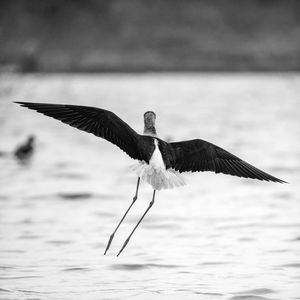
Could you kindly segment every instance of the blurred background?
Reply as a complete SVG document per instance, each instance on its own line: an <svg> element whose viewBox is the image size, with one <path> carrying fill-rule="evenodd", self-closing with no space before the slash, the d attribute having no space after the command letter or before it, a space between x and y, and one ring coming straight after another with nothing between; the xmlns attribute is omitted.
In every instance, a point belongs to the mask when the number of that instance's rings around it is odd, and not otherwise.
<svg viewBox="0 0 300 300"><path fill-rule="evenodd" d="M31 0L27 1L17 0L0 0L0 62L1 68L27 72L75 72L132 71L210 71L299 70L300 66L300 3L296 0L255 0L243 1L233 0L221 1L199 0L157 0L153 1L139 0L53 0L47 1Z"/></svg>
<svg viewBox="0 0 300 300"><path fill-rule="evenodd" d="M300 295L300 121L300 2L295 0L214 0L100 0L0 0L0 299L76 299L159 299L258 300L299 299ZM64 103L94 106L113 111L138 132L143 132L143 113L148 110L156 111L158 137L172 141L200 138L220 146L259 168L289 183L277 184L207 172L183 174L188 186L179 189L157 192L155 203L121 255L115 256L151 200L152 188L142 182L138 199L116 235L107 256L102 255L109 237L132 200L138 178L129 168L134 162L115 146L105 141L17 105L13 101Z"/></svg>

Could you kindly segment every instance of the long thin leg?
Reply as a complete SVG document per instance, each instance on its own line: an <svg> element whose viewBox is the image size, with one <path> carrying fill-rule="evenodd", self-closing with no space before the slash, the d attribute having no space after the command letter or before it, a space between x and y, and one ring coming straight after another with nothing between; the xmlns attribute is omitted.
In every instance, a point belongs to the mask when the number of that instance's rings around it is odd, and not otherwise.
<svg viewBox="0 0 300 300"><path fill-rule="evenodd" d="M124 249L128 243L131 237L143 219L154 203L155 195L156 190L153 191L153 196L151 202L150 202L148 207L136 225L124 243L122 247L117 256L119 256Z"/></svg>
<svg viewBox="0 0 300 300"><path fill-rule="evenodd" d="M137 199L138 197L138 192L140 181L140 177L138 177L137 185L136 190L135 196L133 198L132 202L125 213L122 218L113 232L110 236L108 243L105 250L104 254L104 256L110 247L112 241L114 237L114 235L118 229L125 218L127 214Z"/></svg>

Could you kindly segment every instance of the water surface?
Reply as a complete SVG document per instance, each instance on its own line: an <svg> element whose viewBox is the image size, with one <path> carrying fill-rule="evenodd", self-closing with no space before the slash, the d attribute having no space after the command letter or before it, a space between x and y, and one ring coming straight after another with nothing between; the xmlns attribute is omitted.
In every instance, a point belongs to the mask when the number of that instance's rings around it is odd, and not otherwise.
<svg viewBox="0 0 300 300"><path fill-rule="evenodd" d="M298 74L262 74L258 75L202 74L146 74L142 75L33 75L29 76L3 75L0 81L0 107L1 151L10 153L28 134L35 133L38 142L35 156L26 164L17 163L11 154L4 154L0 159L0 299L183 299L226 299L230 300L263 299L300 299L300 201L299 196L300 158L300 78ZM260 168L291 183L287 185L268 183L209 173L186 174L187 187L157 193L156 202L120 257L115 256L151 199L151 186L141 184L139 199L117 234L107 256L102 256L110 234L130 203L135 191L136 177L129 169L133 161L116 147L105 141L12 103L13 100L34 101L90 105L112 110L138 131L143 130L142 115L147 110L154 110L157 115L158 132L161 138L175 141L200 137L221 146Z"/></svg>

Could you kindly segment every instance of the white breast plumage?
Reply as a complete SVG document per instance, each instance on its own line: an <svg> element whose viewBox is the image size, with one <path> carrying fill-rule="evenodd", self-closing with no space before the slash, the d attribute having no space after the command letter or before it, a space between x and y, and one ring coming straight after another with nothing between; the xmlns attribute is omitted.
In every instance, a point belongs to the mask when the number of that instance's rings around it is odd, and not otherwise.
<svg viewBox="0 0 300 300"><path fill-rule="evenodd" d="M149 162L149 165L153 167L153 169L158 170L156 171L162 170L166 170L165 165L163 160L162 155L160 151L158 146L158 142L157 139L154 139L154 143L155 147L154 151Z"/></svg>
<svg viewBox="0 0 300 300"><path fill-rule="evenodd" d="M185 181L179 173L173 169L166 169L162 156L158 146L158 140L154 139L155 148L151 157L149 161L149 164L143 161L138 163L138 164L133 166L132 168L141 179L149 183L155 190L168 189L173 188L177 186L181 186L185 185Z"/></svg>

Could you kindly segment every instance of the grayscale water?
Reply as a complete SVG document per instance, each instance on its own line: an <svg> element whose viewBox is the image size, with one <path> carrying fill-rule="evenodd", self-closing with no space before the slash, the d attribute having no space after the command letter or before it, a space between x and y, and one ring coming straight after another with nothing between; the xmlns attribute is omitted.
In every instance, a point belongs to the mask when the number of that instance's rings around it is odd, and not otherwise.
<svg viewBox="0 0 300 300"><path fill-rule="evenodd" d="M28 163L18 163L11 154L0 156L0 299L218 299L239 300L300 299L300 74L200 74L72 75L55 75L2 75L0 79L0 121L1 135L0 152L10 152L30 134L35 134L37 138L36 153ZM269 183L210 173L186 174L187 187L158 192L156 202L120 257L115 257L127 236L147 207L152 195L151 187L145 183L141 185L139 199L116 235L108 255L103 253L110 234L129 205L135 192L136 176L129 170L134 161L112 144L13 103L18 100L89 105L112 110L139 132L143 129L143 112L153 109L157 114L157 124L160 137L172 141L201 138L217 144L262 169L290 183L282 184Z"/></svg>

